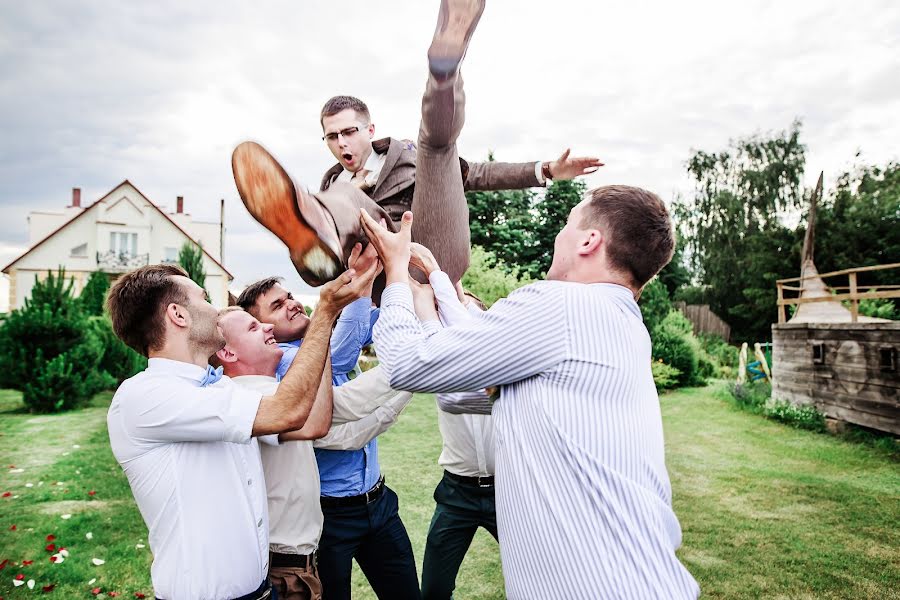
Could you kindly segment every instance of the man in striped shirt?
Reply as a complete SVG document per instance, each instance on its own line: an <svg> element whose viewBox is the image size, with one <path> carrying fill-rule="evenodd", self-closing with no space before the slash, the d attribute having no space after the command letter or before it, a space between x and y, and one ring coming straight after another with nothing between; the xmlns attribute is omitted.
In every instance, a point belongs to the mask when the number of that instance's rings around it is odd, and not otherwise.
<svg viewBox="0 0 900 600"><path fill-rule="evenodd" d="M410 391L457 392L499 385L502 392L494 408L497 525L508 598L697 598L700 588L674 554L681 541L681 529L671 506L671 489L664 459L663 431L658 399L651 373L650 339L635 301L644 285L672 259L674 236L668 211L658 196L638 188L608 185L591 191L571 212L564 228L557 236L548 280L523 287L470 323L442 329L431 323L437 315L422 314L423 324L417 318L408 281L412 213L405 213L399 233L391 233L366 215L361 215L368 235L384 261L388 285L382 299L381 316L374 335L381 363L390 373L391 387Z"/></svg>

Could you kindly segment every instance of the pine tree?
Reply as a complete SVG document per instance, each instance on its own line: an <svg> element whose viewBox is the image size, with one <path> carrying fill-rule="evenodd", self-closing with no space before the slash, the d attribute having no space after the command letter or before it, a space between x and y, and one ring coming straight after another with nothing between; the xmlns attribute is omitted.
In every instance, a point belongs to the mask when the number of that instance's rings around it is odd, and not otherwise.
<svg viewBox="0 0 900 600"><path fill-rule="evenodd" d="M72 296L73 282L66 279L64 268L60 268L56 275L48 271L45 281L36 281L30 299L26 300L23 308L12 311L0 329L0 381L4 386L22 391L25 404L34 412L52 412L73 408L83 404L99 391L112 385L113 379L99 367L104 351L103 343L90 324L79 302Z"/></svg>
<svg viewBox="0 0 900 600"><path fill-rule="evenodd" d="M187 273L189 278L201 287L205 288L205 279L206 275L203 264L203 255L202 246L189 242L185 242L181 248L178 255L178 262Z"/></svg>
<svg viewBox="0 0 900 600"><path fill-rule="evenodd" d="M104 314L106 296L110 285L108 276L103 271L96 271L91 273L87 282L79 298L82 310L88 315L100 315Z"/></svg>

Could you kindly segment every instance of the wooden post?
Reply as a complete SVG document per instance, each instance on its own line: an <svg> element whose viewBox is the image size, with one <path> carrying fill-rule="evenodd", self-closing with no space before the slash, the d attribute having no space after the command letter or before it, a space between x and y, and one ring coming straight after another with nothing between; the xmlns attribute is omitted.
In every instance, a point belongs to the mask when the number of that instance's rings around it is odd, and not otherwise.
<svg viewBox="0 0 900 600"><path fill-rule="evenodd" d="M849 275L849 283L851 299L851 322L856 323L858 320L858 305L859 301L857 297L857 273L852 271Z"/></svg>
<svg viewBox="0 0 900 600"><path fill-rule="evenodd" d="M784 323L786 320L783 285L781 282L777 282L778 318L779 324Z"/></svg>

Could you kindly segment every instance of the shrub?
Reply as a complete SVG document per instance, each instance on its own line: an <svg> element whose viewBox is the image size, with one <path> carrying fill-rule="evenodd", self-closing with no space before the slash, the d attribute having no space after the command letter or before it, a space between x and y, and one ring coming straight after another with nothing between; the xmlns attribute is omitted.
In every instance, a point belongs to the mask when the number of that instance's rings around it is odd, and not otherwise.
<svg viewBox="0 0 900 600"><path fill-rule="evenodd" d="M528 276L519 273L515 268L507 266L490 252L485 250L478 246L473 246L471 251L470 266L462 278L463 287L478 297L489 307L498 300L507 296L513 291L533 282Z"/></svg>
<svg viewBox="0 0 900 600"><path fill-rule="evenodd" d="M770 383L759 381L741 384L737 383L730 384L727 389L730 396L736 405L740 408L756 414L760 414L764 412L765 406L771 395L771 388Z"/></svg>
<svg viewBox="0 0 900 600"><path fill-rule="evenodd" d="M670 300L667 288L658 277L656 277L648 283L642 291L639 303L644 322L648 332L653 332L674 308Z"/></svg>
<svg viewBox="0 0 900 600"><path fill-rule="evenodd" d="M653 379L658 391L675 388L678 383L679 370L671 366L666 364L660 359L651 362Z"/></svg>
<svg viewBox="0 0 900 600"><path fill-rule="evenodd" d="M676 310L669 312L659 325L651 333L654 359L661 360L679 371L678 382L679 386L696 385L701 385L705 383L699 373L699 361L700 347L699 342L692 332L691 324L684 315Z"/></svg>
<svg viewBox="0 0 900 600"><path fill-rule="evenodd" d="M771 399L766 403L764 414L769 418L779 421L797 428L820 432L825 431L825 419L823 415L817 411L815 407L811 406L798 406L782 400Z"/></svg>
<svg viewBox="0 0 900 600"><path fill-rule="evenodd" d="M116 385L145 369L147 365L147 359L133 350L118 338L113 331L111 322L108 316L90 317L90 323L103 347L103 354L98 366L103 371L114 381Z"/></svg>
<svg viewBox="0 0 900 600"><path fill-rule="evenodd" d="M709 378L734 378L739 360L739 349L725 342L720 336L713 334L700 334L698 338L701 347L700 362L700 372L702 377Z"/></svg>
<svg viewBox="0 0 900 600"><path fill-rule="evenodd" d="M61 268L56 275L50 272L44 281L37 281L32 289L31 298L26 300L23 308L11 312L0 328L0 375L3 385L23 392L23 401L34 412L50 412L74 408L84 403L97 392L110 386L114 381L98 367L104 352L103 343L72 294L73 281L66 282L65 271Z"/></svg>
<svg viewBox="0 0 900 600"><path fill-rule="evenodd" d="M100 315L104 314L106 296L110 285L108 276L103 271L96 271L91 273L87 282L78 300L85 315Z"/></svg>

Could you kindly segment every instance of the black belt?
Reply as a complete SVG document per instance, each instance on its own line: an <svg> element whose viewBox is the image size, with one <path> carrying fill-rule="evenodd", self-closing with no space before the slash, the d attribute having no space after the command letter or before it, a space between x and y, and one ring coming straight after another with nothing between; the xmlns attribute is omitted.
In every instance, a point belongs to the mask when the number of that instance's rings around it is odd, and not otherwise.
<svg viewBox="0 0 900 600"><path fill-rule="evenodd" d="M268 578L267 577L257 589L250 593L234 599L235 600L268 600L273 598L273 589ZM161 600L158 596L155 600Z"/></svg>
<svg viewBox="0 0 900 600"><path fill-rule="evenodd" d="M462 476L445 470L444 473L446 477L461 483L482 488L493 487L494 485L494 476Z"/></svg>
<svg viewBox="0 0 900 600"><path fill-rule="evenodd" d="M270 568L302 568L306 569L316 565L316 554L305 555L293 554L288 554L272 552L270 559Z"/></svg>
<svg viewBox="0 0 900 600"><path fill-rule="evenodd" d="M363 494L352 496L340 497L320 496L320 503L323 508L330 508L354 506L363 506L378 499L383 493L385 488L384 477L383 475L372 488Z"/></svg>

